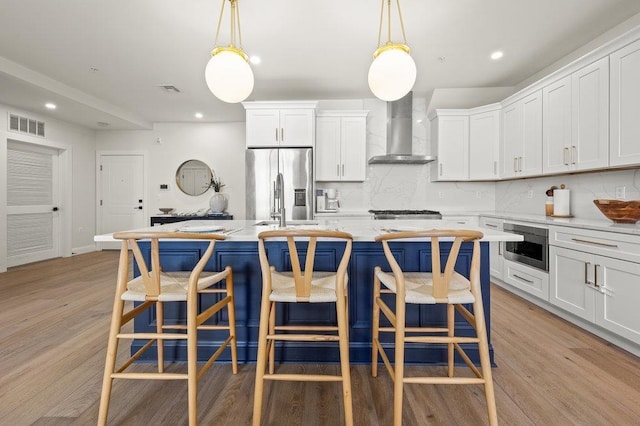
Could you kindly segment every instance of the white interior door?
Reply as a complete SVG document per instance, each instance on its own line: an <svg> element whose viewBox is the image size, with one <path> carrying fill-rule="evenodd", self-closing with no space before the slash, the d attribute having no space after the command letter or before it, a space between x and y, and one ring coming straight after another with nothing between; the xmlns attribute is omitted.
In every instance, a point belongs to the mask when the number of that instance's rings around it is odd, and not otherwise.
<svg viewBox="0 0 640 426"><path fill-rule="evenodd" d="M59 193L59 150L29 144L10 141L7 147L7 266L14 266L60 256L60 215L58 211Z"/></svg>
<svg viewBox="0 0 640 426"><path fill-rule="evenodd" d="M100 226L99 233L106 233L141 228L146 226L144 190L144 156L135 154L128 155L118 155L102 154L100 158Z"/></svg>

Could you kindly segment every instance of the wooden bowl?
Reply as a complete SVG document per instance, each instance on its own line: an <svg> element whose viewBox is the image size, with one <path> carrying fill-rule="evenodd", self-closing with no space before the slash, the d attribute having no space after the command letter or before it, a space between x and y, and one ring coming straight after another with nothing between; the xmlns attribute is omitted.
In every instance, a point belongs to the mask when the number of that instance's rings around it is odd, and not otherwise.
<svg viewBox="0 0 640 426"><path fill-rule="evenodd" d="M159 208L159 209L163 214L167 214L171 213L174 209L172 208Z"/></svg>
<svg viewBox="0 0 640 426"><path fill-rule="evenodd" d="M631 223L633 224L640 221L640 200L633 200L629 201L617 200L597 199L593 202L605 216L616 223Z"/></svg>

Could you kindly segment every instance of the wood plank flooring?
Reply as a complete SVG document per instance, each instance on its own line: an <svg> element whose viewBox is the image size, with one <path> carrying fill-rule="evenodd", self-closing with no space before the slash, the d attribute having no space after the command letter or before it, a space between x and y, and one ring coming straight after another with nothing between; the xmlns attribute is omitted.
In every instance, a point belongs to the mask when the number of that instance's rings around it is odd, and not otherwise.
<svg viewBox="0 0 640 426"><path fill-rule="evenodd" d="M96 422L107 335L117 264L117 252L103 251L16 267L0 276L0 425L92 425ZM640 425L640 359L495 286L492 290L492 341L496 354L494 374L499 420L504 425ZM112 425L186 425L186 382L115 381L109 420ZM340 425L343 421L340 385L335 383L283 383L267 383L263 419L264 425ZM481 387L406 385L405 389L404 425L486 425L484 394ZM199 384L199 423L203 425L249 425L251 420L255 365L240 365L238 376L233 376L227 364L213 366ZM378 379L371 378L369 365L352 365L354 417L357 425L391 425L392 382L381 365ZM284 368L294 371L335 371L335 365L289 365ZM408 372L424 369L412 366ZM430 367L440 372L443 367Z"/></svg>

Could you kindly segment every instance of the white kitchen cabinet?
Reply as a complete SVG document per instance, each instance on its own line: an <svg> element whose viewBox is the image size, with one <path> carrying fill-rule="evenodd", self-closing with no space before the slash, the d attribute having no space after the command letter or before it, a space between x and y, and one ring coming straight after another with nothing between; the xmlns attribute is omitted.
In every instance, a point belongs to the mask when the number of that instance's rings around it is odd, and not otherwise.
<svg viewBox="0 0 640 426"><path fill-rule="evenodd" d="M465 181L469 179L469 116L467 110L436 110L436 114L431 120L431 128L432 152L437 153L437 168L433 169L433 179L436 181Z"/></svg>
<svg viewBox="0 0 640 426"><path fill-rule="evenodd" d="M504 107L502 115L502 137L501 141L502 149L502 177L508 178L540 175L542 171L542 94L539 90L522 99Z"/></svg>
<svg viewBox="0 0 640 426"><path fill-rule="evenodd" d="M550 302L566 311L597 325L609 331L636 343L640 343L640 316L637 311L640 300L640 239L636 236L570 228L550 227Z"/></svg>
<svg viewBox="0 0 640 426"><path fill-rule="evenodd" d="M610 56L611 73L610 80L610 166L622 166L640 164L640 40L614 52Z"/></svg>
<svg viewBox="0 0 640 426"><path fill-rule="evenodd" d="M316 137L316 181L364 181L366 177L366 121L367 111L322 111L317 114L316 123L317 130Z"/></svg>
<svg viewBox="0 0 640 426"><path fill-rule="evenodd" d="M547 272L519 263L504 259L503 281L510 285L534 296L545 301L549 301L549 275Z"/></svg>
<svg viewBox="0 0 640 426"><path fill-rule="evenodd" d="M603 168L608 166L609 147L608 142L609 122L608 113L609 91L609 73L608 58L605 57L543 88L543 170L544 174Z"/></svg>
<svg viewBox="0 0 640 426"><path fill-rule="evenodd" d="M503 242L490 242L490 276L502 280L503 278L504 259L503 252ZM480 217L480 226L499 231L503 231L503 226L504 222L503 219L497 219L484 217Z"/></svg>
<svg viewBox="0 0 640 426"><path fill-rule="evenodd" d="M488 111L476 113L472 113L469 118L469 180L482 180L497 179L499 175L498 165L499 159L500 127L500 109L499 105L495 105Z"/></svg>
<svg viewBox="0 0 640 426"><path fill-rule="evenodd" d="M246 112L246 147L313 147L315 140L315 107L318 102L243 102Z"/></svg>
<svg viewBox="0 0 640 426"><path fill-rule="evenodd" d="M595 305L594 268L595 262L594 255L574 250L553 246L549 246L550 278L550 302L566 311L591 322L595 322Z"/></svg>

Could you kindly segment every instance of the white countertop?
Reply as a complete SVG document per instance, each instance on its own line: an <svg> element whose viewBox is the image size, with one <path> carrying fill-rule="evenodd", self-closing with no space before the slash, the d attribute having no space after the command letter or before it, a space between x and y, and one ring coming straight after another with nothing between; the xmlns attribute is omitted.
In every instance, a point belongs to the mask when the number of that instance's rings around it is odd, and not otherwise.
<svg viewBox="0 0 640 426"><path fill-rule="evenodd" d="M472 225L462 225L454 221L442 220L384 220L362 219L357 220L346 218L324 219L319 218L311 221L291 221L292 228L301 229L327 229L344 231L352 234L355 241L374 241L375 236L383 232L382 229L405 230L430 229L468 229L481 231L484 235L483 241L522 241L523 237L518 235ZM225 231L218 231L226 234L229 241L257 241L259 232L278 228L276 224L256 226L257 220L192 220L158 226L142 228L136 230L157 231L163 230L175 231L186 230L190 227L196 226L206 228L217 227ZM118 240L113 239L112 234L103 234L94 236L94 242L113 242Z"/></svg>
<svg viewBox="0 0 640 426"><path fill-rule="evenodd" d="M541 215L522 214L505 212L477 212L476 214L480 216L498 218L513 221L520 221L541 224L549 226L563 226L583 229L587 229L635 235L640 235L640 222L635 224L623 224L615 223L605 218L601 220L593 220L574 218L558 218Z"/></svg>

